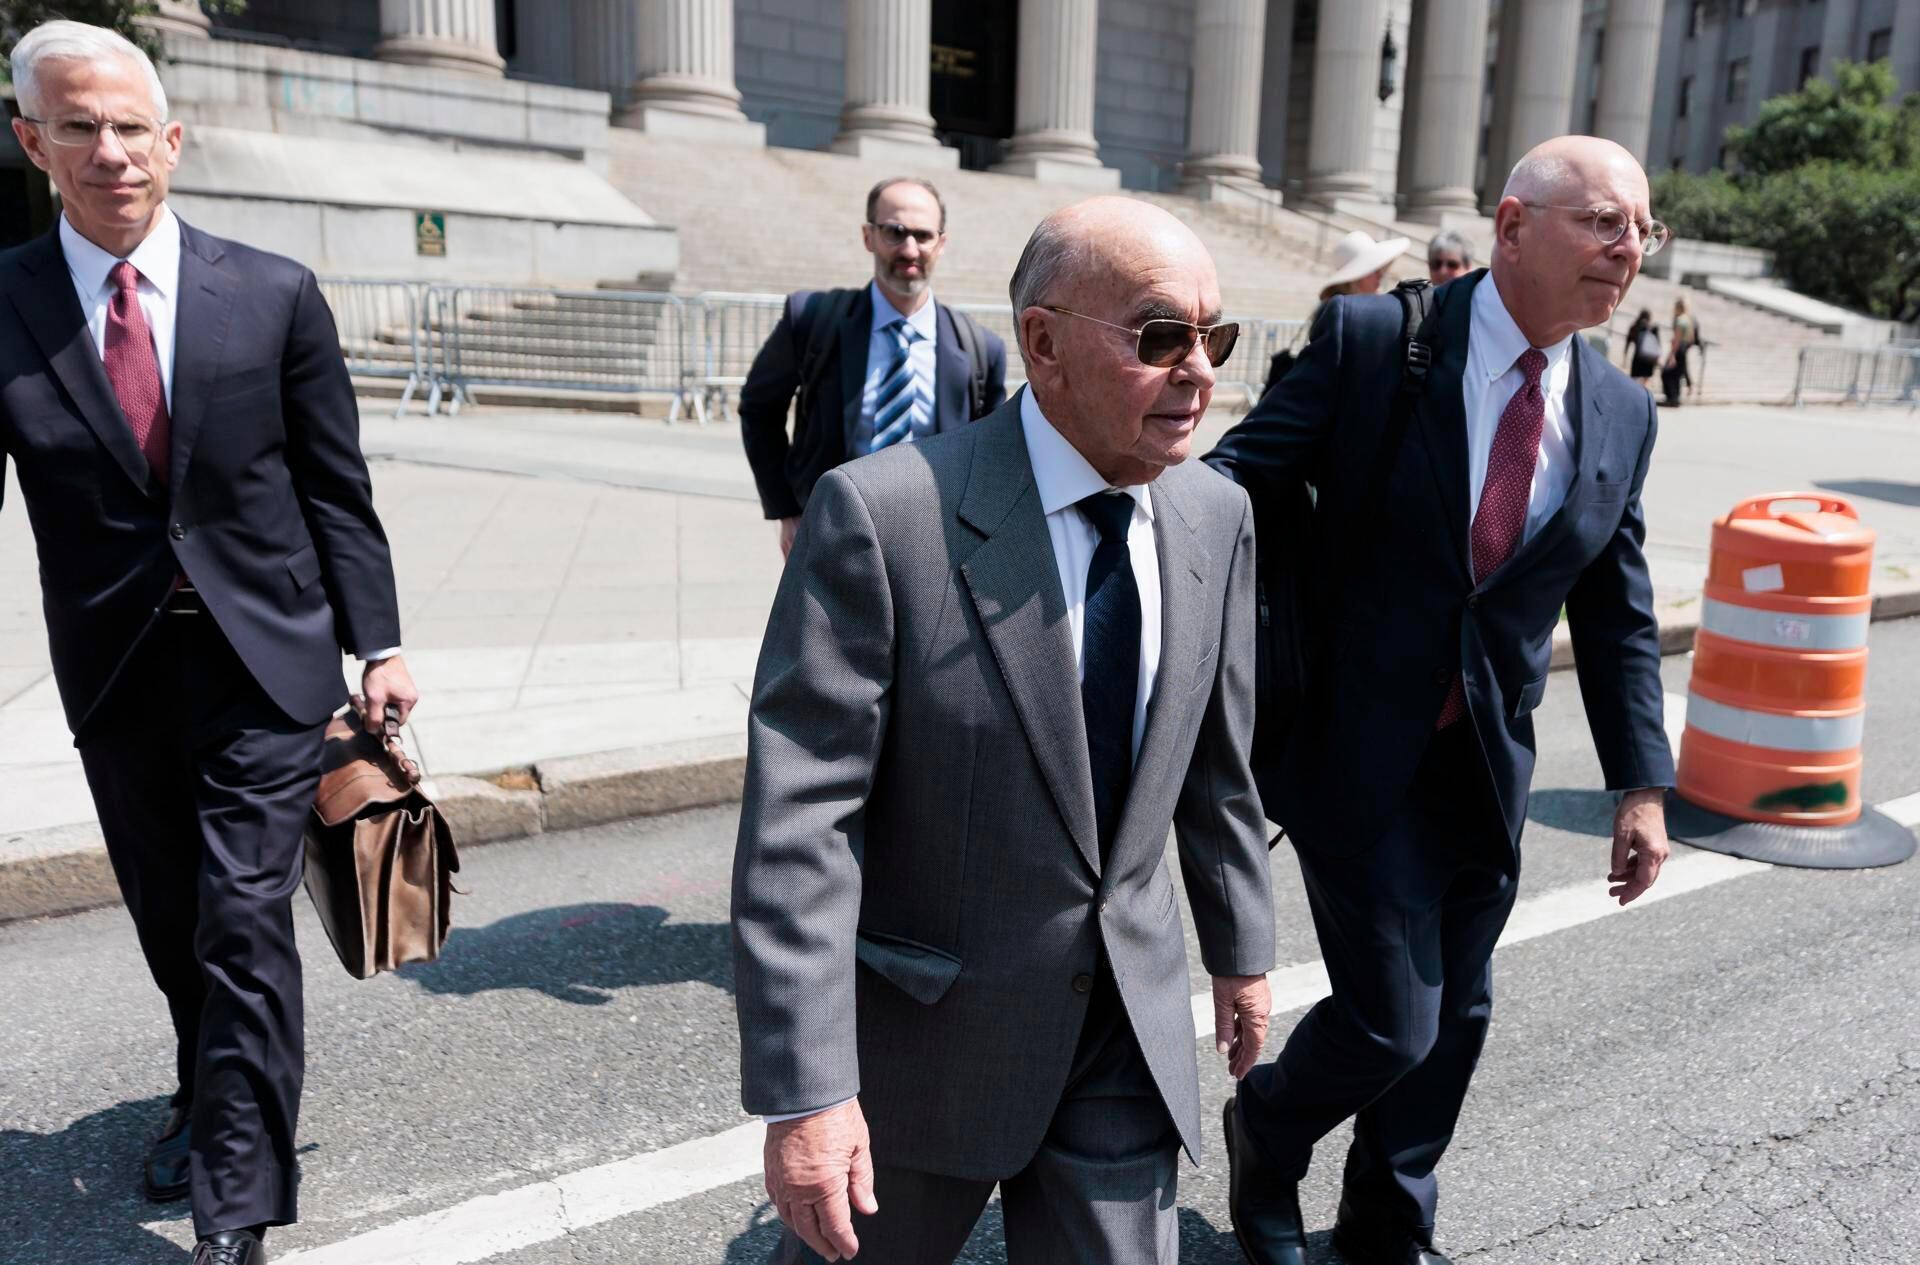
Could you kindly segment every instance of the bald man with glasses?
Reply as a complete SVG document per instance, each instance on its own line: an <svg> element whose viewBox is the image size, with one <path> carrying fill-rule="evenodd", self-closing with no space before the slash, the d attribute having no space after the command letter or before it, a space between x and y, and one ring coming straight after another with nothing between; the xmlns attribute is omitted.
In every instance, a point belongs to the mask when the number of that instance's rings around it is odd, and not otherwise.
<svg viewBox="0 0 1920 1265"><path fill-rule="evenodd" d="M861 241L873 259L873 277L865 287L792 293L740 391L741 435L765 515L778 523L782 553L790 552L802 513L821 474L849 460L956 429L996 409L1005 398L1004 342L962 312L934 301L931 282L947 241L945 205L933 185L917 178L891 178L874 185L867 198Z"/></svg>

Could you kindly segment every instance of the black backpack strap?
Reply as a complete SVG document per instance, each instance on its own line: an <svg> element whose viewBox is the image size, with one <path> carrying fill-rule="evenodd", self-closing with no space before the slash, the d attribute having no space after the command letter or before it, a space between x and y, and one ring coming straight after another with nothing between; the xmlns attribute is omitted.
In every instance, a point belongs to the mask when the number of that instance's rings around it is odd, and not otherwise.
<svg viewBox="0 0 1920 1265"><path fill-rule="evenodd" d="M835 289L815 293L800 307L799 316L803 325L804 349L800 363L799 390L802 401L801 416L805 416L807 403L833 358L832 353L837 346L839 329L862 291L856 289Z"/></svg>
<svg viewBox="0 0 1920 1265"><path fill-rule="evenodd" d="M1402 306L1400 377L1390 405L1387 426L1376 459L1369 497L1360 504L1377 507L1385 493L1392 465L1402 444L1412 414L1423 391L1434 360L1434 319L1430 311L1431 288L1428 281L1416 278L1400 282L1391 293Z"/></svg>
<svg viewBox="0 0 1920 1265"><path fill-rule="evenodd" d="M968 314L949 307L959 348L968 360L970 373L968 394L970 421L984 415L986 402L986 388L989 371L983 334L978 326Z"/></svg>

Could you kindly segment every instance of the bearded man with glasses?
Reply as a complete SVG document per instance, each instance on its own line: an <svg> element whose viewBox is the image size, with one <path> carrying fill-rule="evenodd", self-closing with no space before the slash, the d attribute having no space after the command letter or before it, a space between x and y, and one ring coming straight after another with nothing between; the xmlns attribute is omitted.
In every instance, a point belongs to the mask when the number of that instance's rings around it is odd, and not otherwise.
<svg viewBox="0 0 1920 1265"><path fill-rule="evenodd" d="M358 412L334 323L312 273L295 262L210 236L179 221L165 203L183 140L150 60L115 32L57 20L24 35L9 58L20 109L14 135L59 191L62 213L55 231L0 256L0 478L12 460L35 532L55 680L91 789L108 855L176 1034L174 1105L144 1168L144 1192L155 1202L191 1198L197 1265L264 1265L266 1228L297 1219L296 1129L304 1071L302 982L290 901L302 878L303 832L321 772L322 728L345 701L341 650L363 659L369 725L405 720L419 697L402 660L393 569L358 440Z"/></svg>
<svg viewBox="0 0 1920 1265"><path fill-rule="evenodd" d="M862 288L794 292L783 304L779 320L754 360L739 397L742 440L765 515L778 523L782 555L789 553L806 504L820 475L846 461L957 429L996 409L1005 398L1004 342L958 309L934 301L932 279L947 242L946 207L934 185L916 178L882 179L868 194L861 242L873 259L873 278Z"/></svg>
<svg viewBox="0 0 1920 1265"><path fill-rule="evenodd" d="M1211 992L1214 1047L1232 1075L1245 1073L1263 1045L1276 938L1263 825L1248 766L1254 614L1250 507L1239 488L1186 457L1236 331L1220 321L1218 278L1203 244L1173 215L1134 199L1106 196L1057 211L1033 233L1010 284L1029 387L979 424L847 464L819 480L774 603L754 689L731 911L745 1109L767 1117L766 1186L786 1228L776 1262L865 1259L890 1265L947 1265L999 1187L1008 1261L1170 1265L1178 1259L1177 1158L1203 1150L1187 954L1165 847L1171 826Z"/></svg>
<svg viewBox="0 0 1920 1265"><path fill-rule="evenodd" d="M1562 137L1539 145L1514 168L1496 212L1491 266L1438 289L1418 337L1426 356L1403 341L1401 304L1388 298L1338 298L1322 314L1299 364L1205 459L1260 497L1290 494L1302 480L1317 489L1312 540L1259 540L1260 551L1293 551L1309 571L1305 688L1293 715L1259 717L1281 735L1255 764L1265 810L1294 844L1333 990L1296 1025L1275 1061L1254 1069L1225 1108L1233 1228L1253 1265L1304 1265L1307 1255L1297 1191L1317 1141L1348 1117L1355 1119L1333 1244L1352 1265L1445 1265L1434 1243L1436 1168L1454 1129L1490 1023L1492 954L1514 902L1535 747L1532 715L1546 692L1553 631L1564 605L1575 648L1581 694L1607 787L1619 796L1612 827L1610 895L1624 905L1649 890L1669 852L1661 796L1672 781L1641 498L1656 434L1654 401L1577 334L1607 322L1667 230L1650 216L1647 177L1626 149L1592 137Z"/></svg>

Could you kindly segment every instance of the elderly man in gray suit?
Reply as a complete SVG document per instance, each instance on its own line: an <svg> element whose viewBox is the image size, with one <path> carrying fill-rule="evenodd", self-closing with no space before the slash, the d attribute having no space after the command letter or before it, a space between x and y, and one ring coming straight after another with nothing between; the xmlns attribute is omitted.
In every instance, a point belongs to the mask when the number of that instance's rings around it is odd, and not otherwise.
<svg viewBox="0 0 1920 1265"><path fill-rule="evenodd" d="M757 674L731 912L746 1109L767 1117L766 1186L786 1227L776 1261L951 1262L998 1184L1010 1262L1175 1262L1177 1153L1201 1151L1194 1022L1185 946L1166 854L1170 824L1212 991L1216 1048L1237 1078L1251 1066L1265 1038L1275 933L1263 819L1246 760L1253 717L1253 540L1245 495L1200 463L1182 464L1237 330L1220 323L1216 269L1202 244L1170 214L1111 196L1058 211L1033 233L1010 285L1029 389L973 427L853 462L820 479L777 594Z"/></svg>

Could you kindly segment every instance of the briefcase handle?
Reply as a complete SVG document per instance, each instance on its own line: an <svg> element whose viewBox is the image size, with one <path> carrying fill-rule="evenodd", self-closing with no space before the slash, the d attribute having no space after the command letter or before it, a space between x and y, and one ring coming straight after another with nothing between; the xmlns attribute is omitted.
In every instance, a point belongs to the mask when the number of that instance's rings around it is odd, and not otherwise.
<svg viewBox="0 0 1920 1265"><path fill-rule="evenodd" d="M400 724L397 718L388 716L383 718L382 737L386 754L406 780L409 786L417 787L422 780L422 773L418 766L407 753L400 739ZM350 697L351 707L358 721L360 728L364 730L367 717L367 702L363 696L356 694Z"/></svg>

